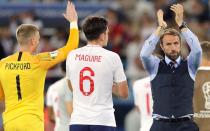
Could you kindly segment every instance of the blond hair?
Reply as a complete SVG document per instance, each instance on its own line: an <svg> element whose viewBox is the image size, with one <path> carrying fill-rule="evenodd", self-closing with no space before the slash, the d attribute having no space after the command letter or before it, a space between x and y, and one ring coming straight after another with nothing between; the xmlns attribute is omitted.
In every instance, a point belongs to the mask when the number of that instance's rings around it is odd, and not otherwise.
<svg viewBox="0 0 210 131"><path fill-rule="evenodd" d="M28 43L29 39L33 37L33 35L34 37L36 33L40 31L39 30L35 25L29 24L23 24L19 26L16 31L16 37L18 42L22 47L22 45L26 45Z"/></svg>
<svg viewBox="0 0 210 131"><path fill-rule="evenodd" d="M202 57L208 60L210 60L210 42L208 41L205 41L201 42L202 53Z"/></svg>

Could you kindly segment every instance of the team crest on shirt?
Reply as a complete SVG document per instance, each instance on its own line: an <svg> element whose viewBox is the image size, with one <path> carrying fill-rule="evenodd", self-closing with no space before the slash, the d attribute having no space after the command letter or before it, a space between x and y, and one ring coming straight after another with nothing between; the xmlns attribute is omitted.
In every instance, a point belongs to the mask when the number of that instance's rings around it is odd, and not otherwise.
<svg viewBox="0 0 210 131"><path fill-rule="evenodd" d="M210 116L210 82L205 82L202 86L202 91L204 99L205 100L203 104L201 105L203 105L202 109L198 112L195 112L194 115L195 118L208 118L209 120Z"/></svg>
<svg viewBox="0 0 210 131"><path fill-rule="evenodd" d="M59 51L57 50L55 51L50 52L50 56L53 60L54 59L57 57Z"/></svg>

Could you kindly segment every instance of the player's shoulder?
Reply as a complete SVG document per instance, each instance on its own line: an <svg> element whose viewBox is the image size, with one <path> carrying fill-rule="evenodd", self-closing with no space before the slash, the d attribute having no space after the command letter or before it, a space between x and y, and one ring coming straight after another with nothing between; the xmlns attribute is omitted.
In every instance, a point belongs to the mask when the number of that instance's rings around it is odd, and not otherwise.
<svg viewBox="0 0 210 131"><path fill-rule="evenodd" d="M11 55L10 55L2 59L1 58L1 63L3 63L17 59L16 58L16 53Z"/></svg>
<svg viewBox="0 0 210 131"><path fill-rule="evenodd" d="M8 60L8 57L4 58L3 57L0 61L0 63L3 63Z"/></svg>
<svg viewBox="0 0 210 131"><path fill-rule="evenodd" d="M83 48L85 47L81 47L77 48L69 52L69 54L73 54L77 52L79 52L85 49Z"/></svg>
<svg viewBox="0 0 210 131"><path fill-rule="evenodd" d="M133 88L140 87L138 86L146 83L150 83L150 77L144 77L146 78L139 79L133 82L135 83L132 85L134 85Z"/></svg>
<svg viewBox="0 0 210 131"><path fill-rule="evenodd" d="M64 78L62 78L58 80L53 83L53 84L48 87L52 89L53 89L53 90L60 87L63 83L63 81L64 83L66 79Z"/></svg>
<svg viewBox="0 0 210 131"><path fill-rule="evenodd" d="M77 56L75 55L82 52L83 48L84 47L80 47L80 48L75 49L69 52L67 56L66 63L68 64L73 62L73 60L71 60L75 58L73 57Z"/></svg>
<svg viewBox="0 0 210 131"><path fill-rule="evenodd" d="M73 50L69 52L68 57L70 57L77 53L81 52L85 50L84 47L80 47L78 48Z"/></svg>
<svg viewBox="0 0 210 131"><path fill-rule="evenodd" d="M62 80L63 79L60 79L58 80L53 83L51 83L53 84L49 86L52 88L54 88L58 86L59 84L60 86L60 84Z"/></svg>
<svg viewBox="0 0 210 131"><path fill-rule="evenodd" d="M103 52L103 54L109 57L116 59L120 59L120 58L119 54L116 53L112 51L102 48Z"/></svg>
<svg viewBox="0 0 210 131"><path fill-rule="evenodd" d="M57 92L56 86L57 87L55 83L51 85L50 85L48 89L47 94L50 95L55 94L53 93Z"/></svg>
<svg viewBox="0 0 210 131"><path fill-rule="evenodd" d="M104 52L105 52L111 55L118 57L119 55L115 52L111 51L107 49L104 49L103 47Z"/></svg>
<svg viewBox="0 0 210 131"><path fill-rule="evenodd" d="M11 56L7 56L9 57L6 57L0 60L0 66L1 68L3 64L11 60Z"/></svg>
<svg viewBox="0 0 210 131"><path fill-rule="evenodd" d="M150 82L150 77L146 77L139 79L133 82L137 84L140 83Z"/></svg>

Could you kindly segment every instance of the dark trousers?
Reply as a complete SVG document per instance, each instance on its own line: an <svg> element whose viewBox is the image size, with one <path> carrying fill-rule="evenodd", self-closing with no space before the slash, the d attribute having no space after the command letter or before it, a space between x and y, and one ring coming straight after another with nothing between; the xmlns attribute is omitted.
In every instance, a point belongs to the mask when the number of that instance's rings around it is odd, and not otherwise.
<svg viewBox="0 0 210 131"><path fill-rule="evenodd" d="M195 122L192 121L194 120L190 120L181 122L167 122L155 120L153 120L153 123L150 129L150 131L199 131L199 129Z"/></svg>
<svg viewBox="0 0 210 131"><path fill-rule="evenodd" d="M70 125L70 131L115 131L115 127L106 126L98 125Z"/></svg>

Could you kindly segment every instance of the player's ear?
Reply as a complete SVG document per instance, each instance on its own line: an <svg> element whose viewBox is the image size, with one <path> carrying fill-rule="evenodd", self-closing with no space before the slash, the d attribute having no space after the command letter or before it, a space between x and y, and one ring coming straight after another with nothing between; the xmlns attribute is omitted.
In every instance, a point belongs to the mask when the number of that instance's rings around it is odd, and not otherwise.
<svg viewBox="0 0 210 131"><path fill-rule="evenodd" d="M35 39L36 38L32 37L29 39L30 43L29 41L31 47L32 46L35 44Z"/></svg>
<svg viewBox="0 0 210 131"><path fill-rule="evenodd" d="M35 40L34 37L31 37L31 41L33 44Z"/></svg>
<svg viewBox="0 0 210 131"><path fill-rule="evenodd" d="M32 46L33 45L33 41L32 38L28 38L27 43L26 41L27 45L28 46Z"/></svg>

